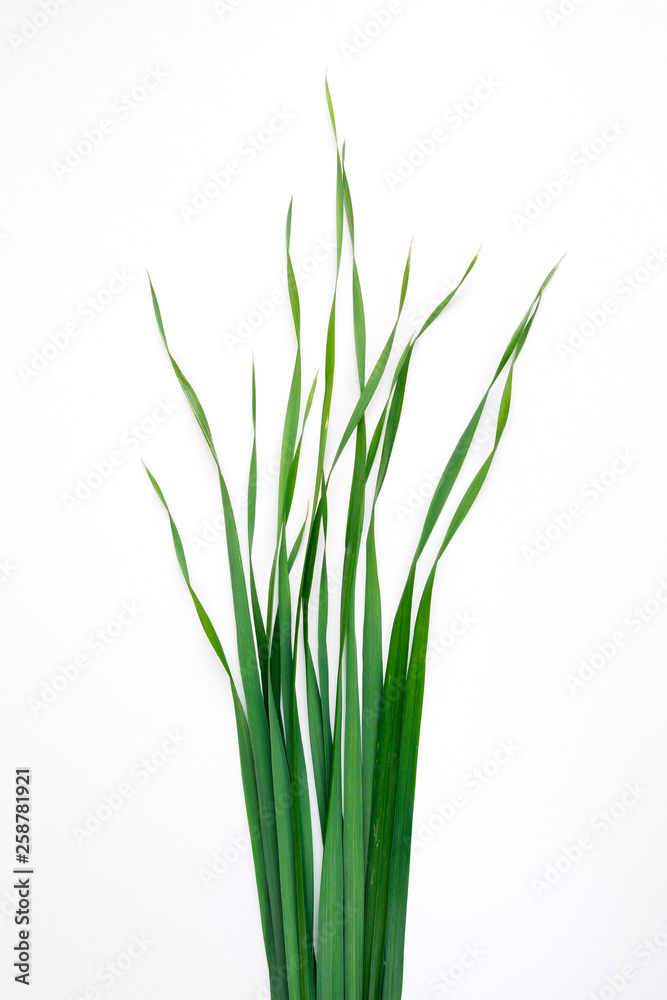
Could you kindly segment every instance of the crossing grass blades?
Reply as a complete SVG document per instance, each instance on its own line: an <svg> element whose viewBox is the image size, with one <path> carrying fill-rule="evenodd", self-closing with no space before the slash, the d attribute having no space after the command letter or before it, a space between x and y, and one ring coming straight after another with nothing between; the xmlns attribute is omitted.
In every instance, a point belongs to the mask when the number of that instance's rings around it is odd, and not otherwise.
<svg viewBox="0 0 667 1000"><path fill-rule="evenodd" d="M366 379L366 327L360 277L357 267L353 207L345 164L345 143L340 148L328 84L326 93L336 146L336 271L327 331L317 453L313 455L313 494L305 520L293 528L292 507L305 427L314 405L316 378L303 404L300 301L290 251L292 204L287 212L286 235L288 292L296 338L296 351L283 424L277 506L275 546L263 604L252 561L257 493L257 435L255 371L253 362L251 407L253 441L249 467L246 524L241 538L219 456L200 400L169 350L155 290L150 286L157 324L177 378L208 446L217 473L223 509L236 635L235 670L192 583L182 541L163 492L150 470L148 476L168 515L178 563L205 634L229 678L235 713L242 776L272 1000L397 1000L401 999L411 840L428 634L434 583L439 562L481 490L497 452L508 419L514 369L555 267L547 276L510 339L487 388L447 462L430 501L394 616L386 651L382 639L382 604L376 547L375 514L399 428L413 352L422 336L447 307L478 259L472 259L456 288L439 303L401 352L390 374L395 336L407 294L411 255L407 255L393 329ZM334 384L337 295L345 230L351 243L352 324L360 394L334 451L327 439ZM355 452L345 519L345 542L340 598L331 607L327 566L328 498L331 476L348 444ZM494 386L501 396L493 444L444 526L440 516L462 469ZM417 587L417 567L434 532L439 543L422 587ZM318 901L315 897L313 827L324 844ZM373 428L367 427L367 409L383 383L384 404ZM300 716L296 695L297 671L305 671L307 721ZM306 771L306 727L316 795L311 803ZM356 622L357 594L364 621Z"/></svg>

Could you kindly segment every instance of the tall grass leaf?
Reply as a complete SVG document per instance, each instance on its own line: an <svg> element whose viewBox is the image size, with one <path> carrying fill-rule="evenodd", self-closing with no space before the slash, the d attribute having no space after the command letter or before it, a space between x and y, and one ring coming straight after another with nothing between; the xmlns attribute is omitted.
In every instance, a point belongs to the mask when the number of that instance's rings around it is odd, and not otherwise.
<svg viewBox="0 0 667 1000"><path fill-rule="evenodd" d="M297 347L284 424L280 460L278 499L278 513L277 534L279 540L282 527L286 520L286 504L287 482L294 459L301 402L301 354L300 331L300 309L298 292L291 260L290 248L292 205L290 201L286 226L286 247L289 294L295 328Z"/></svg>
<svg viewBox="0 0 667 1000"><path fill-rule="evenodd" d="M332 747L332 732L329 695L328 642L327 630L328 622L328 576L326 546L326 531L324 531L324 539L322 561L318 595L318 672L321 698L324 748L325 772L328 786L330 778ZM323 495L323 501L326 502L326 491Z"/></svg>
<svg viewBox="0 0 667 1000"><path fill-rule="evenodd" d="M309 513L308 508L300 529L289 553L288 560L288 571L291 572L301 547L308 520Z"/></svg>
<svg viewBox="0 0 667 1000"><path fill-rule="evenodd" d="M251 604L259 661L262 688L265 704L268 712L269 675L269 654L267 638L258 595L253 562L253 548L256 512L257 486L257 429L256 406L256 384L254 358L252 368L252 385L251 400L253 439L249 472L247 497L248 557Z"/></svg>
<svg viewBox="0 0 667 1000"><path fill-rule="evenodd" d="M280 893L277 837L273 819L275 812L269 727L261 686L247 591L238 534L231 500L214 445L210 427L198 397L178 366L169 349L155 291L149 279L155 315L159 331L178 380L206 441L216 466L223 508L228 559L237 637L237 649L246 704L247 716L256 774L263 847L278 965L284 960L284 944Z"/></svg>
<svg viewBox="0 0 667 1000"><path fill-rule="evenodd" d="M366 480L366 448L365 429L363 421L359 424L345 540L345 552L342 581L340 624L339 680L341 676L341 661L345 659L345 705L343 790L344 823L343 827L345 907L346 920L345 933L345 964L346 996L360 996L363 985L364 884L365 870L365 855L363 835L363 808L361 731L359 697L359 685L355 623L355 585L364 514L364 495Z"/></svg>
<svg viewBox="0 0 667 1000"><path fill-rule="evenodd" d="M275 701L269 699L269 718L271 745L271 756L275 786L275 814L277 834L280 883L285 945L286 975L289 991L289 1000L304 1000L301 976L301 961L297 907L297 898L292 817L292 791L284 745L278 722Z"/></svg>
<svg viewBox="0 0 667 1000"><path fill-rule="evenodd" d="M169 517L174 547L180 568L204 631L212 647L222 664L229 679L233 698L245 801L250 833L264 941L271 981L277 983L279 979L279 958L276 949L269 897L268 882L262 840L258 791L248 722L223 648L214 626L192 586L181 537L161 488L149 469L145 467L150 481ZM287 998L286 992L278 987L275 996Z"/></svg>
<svg viewBox="0 0 667 1000"><path fill-rule="evenodd" d="M416 775L424 687L425 665L432 595L435 576L440 559L474 503L488 474L508 419L514 366L525 341L540 303L542 293L554 272L552 271L542 286L510 342L513 346L509 356L505 353L493 381L500 375L510 357L511 361L501 399L493 448L475 476L458 505L434 561L420 602L414 629L410 662L407 678L401 739L399 773L388 893L390 900L387 920L382 1000L401 1000L403 972L403 958ZM489 393L488 389L480 405L484 405ZM465 459L472 439L465 448ZM424 548L420 541L418 553Z"/></svg>

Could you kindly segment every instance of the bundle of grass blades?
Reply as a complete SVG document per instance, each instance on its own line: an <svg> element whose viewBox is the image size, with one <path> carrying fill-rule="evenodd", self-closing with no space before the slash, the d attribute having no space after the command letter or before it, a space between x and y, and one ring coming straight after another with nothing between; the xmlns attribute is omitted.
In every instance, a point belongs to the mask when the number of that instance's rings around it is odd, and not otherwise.
<svg viewBox="0 0 667 1000"><path fill-rule="evenodd" d="M287 213L286 235L288 291L296 337L296 353L284 420L279 475L275 549L263 604L252 561L257 492L257 429L254 361L252 373L252 447L248 484L246 537L241 541L220 458L200 400L170 352L155 291L150 285L157 325L178 380L211 453L221 490L236 631L235 670L191 581L181 538L157 479L147 473L168 515L177 559L203 629L228 676L234 705L245 801L249 825L272 1000L401 1000L413 809L431 605L437 566L479 493L495 457L508 419L514 368L554 269L549 273L509 341L488 386L443 470L431 499L393 620L387 650L383 649L382 608L375 535L375 512L398 432L413 351L421 337L446 308L477 261L473 258L456 288L442 300L404 348L391 374L387 371L408 288L410 252L404 269L395 324L366 380L366 332L361 284L356 262L354 219L343 148L339 148L329 87L325 90L336 144L336 273L326 337L324 376L312 499L305 521L293 526L292 503L301 460L303 433L315 399L316 379L303 402L300 302L290 251L292 204ZM337 292L346 227L351 242L353 326L360 394L334 451L327 439L334 384ZM345 525L342 583L337 611L330 607L327 562L328 491L333 469L354 439L354 457ZM502 391L493 445L449 517L441 519L494 386ZM296 671L304 669L307 698L307 732L317 803L310 802L303 725L297 706ZM416 593L417 567L433 534L441 540L420 593ZM318 902L314 898L313 824L324 845ZM383 384L385 403L370 434L366 426L366 411ZM363 586L363 623L355 622L356 597ZM335 683L335 701L330 705L330 672Z"/></svg>

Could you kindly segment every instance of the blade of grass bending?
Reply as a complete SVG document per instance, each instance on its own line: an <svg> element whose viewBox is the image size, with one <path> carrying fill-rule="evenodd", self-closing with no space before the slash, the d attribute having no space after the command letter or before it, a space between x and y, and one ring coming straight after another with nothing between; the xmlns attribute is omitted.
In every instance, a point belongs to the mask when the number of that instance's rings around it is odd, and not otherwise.
<svg viewBox="0 0 667 1000"><path fill-rule="evenodd" d="M268 884L262 842L259 805L254 762L247 719L222 645L209 617L192 586L181 538L161 488L149 469L145 466L150 481L169 517L174 547L180 568L204 631L213 649L221 662L230 681L236 721L244 795L249 826L264 940L271 982L277 982L278 962L269 899ZM278 990L274 996L288 999L285 990Z"/></svg>
<svg viewBox="0 0 667 1000"><path fill-rule="evenodd" d="M244 570L242 561L238 534L232 504L214 444L209 424L197 395L177 364L169 349L157 299L151 282L150 286L158 328L174 370L208 446L216 466L222 499L237 635L238 652L249 717L259 706L261 695L257 658ZM256 731L258 736L266 737L265 746L268 750L268 725L265 718Z"/></svg>
<svg viewBox="0 0 667 1000"><path fill-rule="evenodd" d="M437 487L426 517L424 530L419 541L406 586L413 587L416 565L463 464L469 450L475 430L480 419L491 388L505 367L508 360L512 358L508 382L503 397L498 426L504 428L509 400L507 393L511 387L511 372L531 326L544 289L555 272L554 268L540 288L528 311L517 328L489 386L444 471ZM409 746L416 735L409 728L404 735L402 731L403 718L397 719L397 712L386 712L387 716L393 716L390 740L390 753L385 760L388 772L382 776L387 787L385 822L383 833L384 841L380 866L380 879L389 901L383 907L383 912L387 914L392 928L392 941L387 943L386 956L394 946L404 919L396 896L402 889L396 881L390 894L389 878L392 861L394 816L400 825L402 818L396 805L400 768L396 754L400 755L401 744ZM489 459L470 487L454 516L450 529L456 530L480 489L490 465ZM379 990L383 973L376 949L373 955L373 969L371 974L375 990ZM395 689L397 693L396 704L402 706L406 675L402 674L397 680ZM449 536L437 558L438 560L452 536ZM380 932L376 935L378 942L384 932L380 923ZM393 978L391 988L395 991L397 979ZM403 780L409 789L408 776L404 775ZM430 608L428 601L420 606L425 609ZM379 997L381 993L377 992L368 995ZM408 846L404 839L403 850ZM491 459L497 446L498 436ZM400 839L396 851L400 850ZM395 955L391 961L398 961Z"/></svg>
<svg viewBox="0 0 667 1000"><path fill-rule="evenodd" d="M215 448L209 424L198 398L170 352L156 295L149 277L152 298L157 325L172 366L215 462L223 507L228 559L237 637L237 649L246 704L247 716L256 774L264 855L278 964L284 959L284 947L280 893L277 835L273 821L275 811L269 726L262 693L247 591L237 528L230 497Z"/></svg>
<svg viewBox="0 0 667 1000"><path fill-rule="evenodd" d="M415 789L425 673L425 663L433 586L438 562L479 492L487 474L498 445L501 429L491 454L473 480L456 511L427 581L419 606L415 626L404 700L394 827L391 854L388 893L390 901L387 915L382 1000L401 1000L403 971L403 957ZM511 386L513 363L506 384L506 389ZM501 403L500 429L503 407Z"/></svg>
<svg viewBox="0 0 667 1000"><path fill-rule="evenodd" d="M382 670L382 614L375 539L375 508L386 474L399 424L410 361L416 342L452 300L476 263L478 255L474 256L457 285L432 311L414 338L404 348L394 373L390 389L390 396L379 418L369 449L366 473L368 478L381 440L382 451L366 542L366 576L363 645L364 664L363 673L363 705L362 709L363 737L362 751L363 761L364 837L364 849L367 860L370 834L373 787L379 719L381 710L383 681Z"/></svg>
<svg viewBox="0 0 667 1000"><path fill-rule="evenodd" d="M520 322L508 344L488 387L481 401L452 454L437 484L426 514L422 531L414 558L419 558L427 543L459 473L469 449L484 407L491 391L510 358L517 348L521 349L531 327L543 293L556 271L558 263L549 273L543 282L525 315Z"/></svg>
<svg viewBox="0 0 667 1000"><path fill-rule="evenodd" d="M491 453L477 473L456 510L431 570L421 599L415 624L411 654L407 677L401 742L397 798L389 884L389 895L391 902L388 912L385 945L385 961L382 1000L401 1000L402 990L404 948L416 776L425 678L425 665L433 587L437 568L441 558L479 493L489 471L508 418L511 393L512 377L518 351L511 363L501 402L494 445Z"/></svg>
<svg viewBox="0 0 667 1000"><path fill-rule="evenodd" d="M409 650L411 608L417 562L437 518L437 513L431 524L427 524L411 566L393 626L382 697L371 802L370 834L368 851L364 982L369 1000L380 1000L383 971L385 923L389 905L389 875L398 774L402 720L402 708ZM443 473L427 514L427 523L439 502L440 510L455 481L471 442L491 387L490 386ZM452 292L428 318L416 337L415 342L451 300ZM395 433L395 424L390 424L388 419L387 437ZM409 366L410 353L404 352L404 366ZM398 381L403 373L399 364L394 377ZM477 260L476 255L464 275L463 281ZM381 459L380 483L383 476Z"/></svg>
<svg viewBox="0 0 667 1000"><path fill-rule="evenodd" d="M396 331L405 299L409 277L411 250L410 251L404 273L398 316L394 327L352 413L342 437L328 476L330 476L347 443L371 401L383 374L390 356ZM458 284L436 307L410 342L405 346L393 375L390 391L390 396L403 367L406 363L416 342L453 299L478 259L477 254L472 260ZM373 440L377 437L374 431ZM381 421L385 415L384 410Z"/></svg>

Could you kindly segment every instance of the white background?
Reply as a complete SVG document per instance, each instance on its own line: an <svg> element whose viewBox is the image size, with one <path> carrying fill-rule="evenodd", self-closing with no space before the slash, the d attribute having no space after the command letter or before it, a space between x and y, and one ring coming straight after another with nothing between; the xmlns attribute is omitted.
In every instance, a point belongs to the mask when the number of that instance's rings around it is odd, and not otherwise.
<svg viewBox="0 0 667 1000"><path fill-rule="evenodd" d="M234 649L223 541L196 545L219 508L213 469L155 331L145 267L155 282L172 348L204 401L234 497L242 495L250 453L250 352L258 365L260 468L267 474L256 544L259 572L266 579L276 487L273 469L295 340L285 301L260 323L254 309L284 286L284 217L294 193L293 256L298 266L333 232L335 154L323 91L327 66L355 203L359 265L366 300L369 365L391 330L406 249L414 236L413 280L399 334L403 344L421 321L417 315L459 277L481 242L482 255L459 297L415 351L401 434L377 514L387 628L416 537L431 474L440 469L483 391L505 344L548 269L566 252L518 365L509 427L484 492L442 564L432 615L433 648L425 700L406 949L405 1000L514 1000L663 999L667 988L665 722L666 549L665 542L665 153L665 10L658 0L591 0L547 3L404 0L379 29L372 4L285 2L72 1L46 17L38 3L4 0L0 14L2 51L1 408L2 821L0 967L3 997L24 995L12 981L13 768L34 768L34 1000L88 997L251 1000L265 996L266 975L228 684L202 634L175 564L166 519L141 466L142 457L160 479L185 537L193 577L230 651ZM321 364L334 264L329 255L302 284L305 382ZM347 254L344 267L333 440L354 401ZM126 781L134 794L83 842L75 829ZM231 158L243 169L195 215L182 209ZM106 986L97 971L122 956L135 933L152 942L121 978ZM125 601L141 610L102 653L89 647L90 636L114 623ZM439 126L446 138L400 183L389 175ZM78 504L67 499L111 452L121 452L113 473ZM56 165L106 117L113 130L66 172ZM273 121L276 109L291 121L251 160L242 145ZM158 751L171 731L186 739L145 782L141 760ZM46 707L35 706L75 657L87 652L89 661ZM151 72L159 82L128 112L117 104ZM483 955L455 986L456 962L468 946ZM567 685L601 645L591 680ZM502 766L491 763L502 740L518 748ZM217 854L231 859L228 869L204 886ZM149 423L160 399L176 409L161 424ZM584 836L589 846L575 864L562 854ZM312 486L309 474L295 501L295 526ZM341 511L348 464L330 501ZM489 779L477 793L470 771L485 766ZM84 301L91 295L100 311L90 323ZM232 340L253 312L251 335ZM613 806L617 819L610 828L599 814ZM148 419L141 445L132 429ZM480 438L473 462L487 454Z"/></svg>

